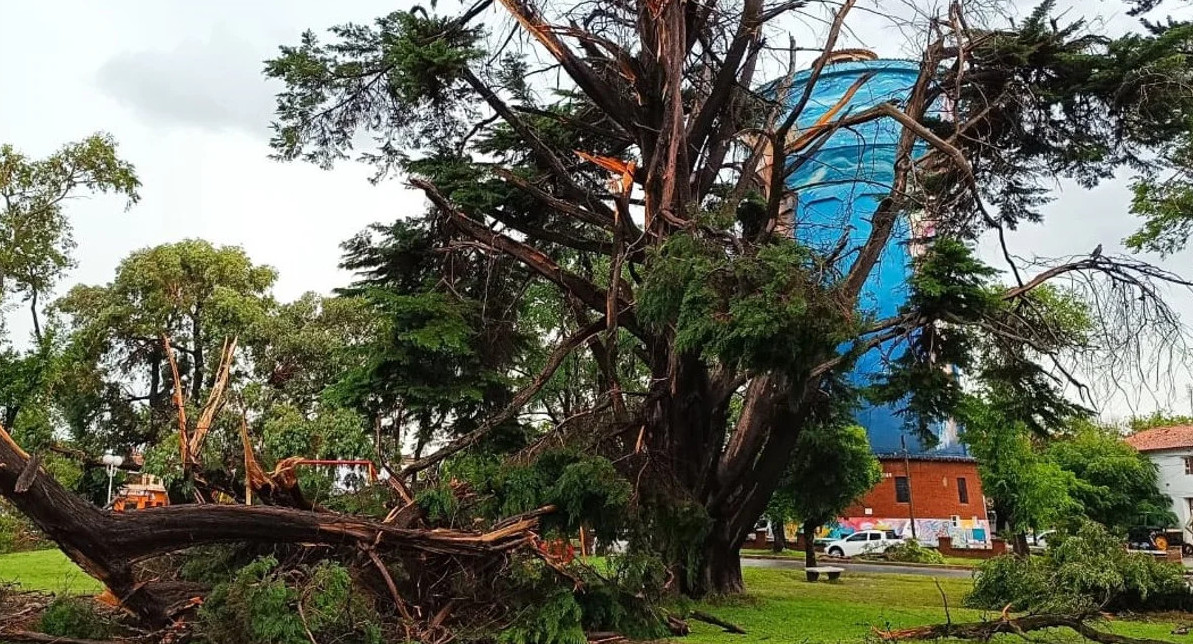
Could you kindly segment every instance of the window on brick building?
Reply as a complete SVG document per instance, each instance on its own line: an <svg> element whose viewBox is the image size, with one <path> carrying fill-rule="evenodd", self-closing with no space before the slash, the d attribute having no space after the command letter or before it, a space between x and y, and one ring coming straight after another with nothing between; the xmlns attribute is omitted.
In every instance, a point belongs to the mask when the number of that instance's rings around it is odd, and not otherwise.
<svg viewBox="0 0 1193 644"><path fill-rule="evenodd" d="M962 504L968 504L969 500L966 477L957 477L957 486L959 498L959 502Z"/></svg>
<svg viewBox="0 0 1193 644"><path fill-rule="evenodd" d="M895 490L896 502L901 503L908 503L910 500L910 491L908 478L904 476L897 476L895 479Z"/></svg>

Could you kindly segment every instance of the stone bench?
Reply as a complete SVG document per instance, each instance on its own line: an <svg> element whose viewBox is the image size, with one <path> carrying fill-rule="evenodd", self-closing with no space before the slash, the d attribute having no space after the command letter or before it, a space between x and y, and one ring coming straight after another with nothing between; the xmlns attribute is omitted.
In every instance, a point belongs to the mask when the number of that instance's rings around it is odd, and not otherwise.
<svg viewBox="0 0 1193 644"><path fill-rule="evenodd" d="M838 580L845 569L843 568L831 566L818 566L805 568L809 581L818 581L820 574L825 574L830 581Z"/></svg>

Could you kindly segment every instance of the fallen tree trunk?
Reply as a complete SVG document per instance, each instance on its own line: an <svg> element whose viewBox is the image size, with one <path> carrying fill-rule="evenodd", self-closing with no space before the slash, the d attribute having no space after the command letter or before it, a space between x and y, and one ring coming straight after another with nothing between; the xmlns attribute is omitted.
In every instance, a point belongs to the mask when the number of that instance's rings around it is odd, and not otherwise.
<svg viewBox="0 0 1193 644"><path fill-rule="evenodd" d="M183 505L118 513L101 510L61 486L0 427L0 494L30 519L82 569L105 584L120 603L151 625L162 626L168 622L170 598L155 591L155 585L137 580L132 564L150 557L199 545L226 542L299 543L331 545L360 544L383 551L462 556L489 556L530 544L539 512L505 521L488 533L410 529L348 515L275 507L212 505Z"/></svg>
<svg viewBox="0 0 1193 644"><path fill-rule="evenodd" d="M1124 636L1096 629L1088 624L1084 619L1059 615L1035 615L1018 618L1005 618L993 621L952 624L940 624L899 630L883 631L876 631L878 636L885 641L930 640L953 638L987 641L994 636L1001 633L1021 634L1051 628L1068 628L1075 631L1086 639L1103 644L1167 644L1160 640Z"/></svg>

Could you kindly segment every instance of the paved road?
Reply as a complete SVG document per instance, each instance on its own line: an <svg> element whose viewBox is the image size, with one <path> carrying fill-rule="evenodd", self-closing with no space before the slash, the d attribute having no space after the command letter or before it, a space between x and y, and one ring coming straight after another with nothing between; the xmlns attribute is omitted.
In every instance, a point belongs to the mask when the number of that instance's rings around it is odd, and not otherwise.
<svg viewBox="0 0 1193 644"><path fill-rule="evenodd" d="M969 578L972 574L972 570L928 567L883 565L879 564L826 562L822 565L838 566L847 570L846 575L850 571L867 573L917 575L940 577ZM791 559L763 559L742 557L741 562L743 567L757 567L762 568L802 570L804 566L803 561Z"/></svg>

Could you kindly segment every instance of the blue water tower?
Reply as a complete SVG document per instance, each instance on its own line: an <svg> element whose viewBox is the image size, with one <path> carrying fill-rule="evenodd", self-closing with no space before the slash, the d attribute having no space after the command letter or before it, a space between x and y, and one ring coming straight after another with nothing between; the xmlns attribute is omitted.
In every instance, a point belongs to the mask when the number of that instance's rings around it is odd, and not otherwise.
<svg viewBox="0 0 1193 644"><path fill-rule="evenodd" d="M787 182L796 195L793 228L796 239L827 254L839 246L842 236L847 236L846 249L858 249L871 234L871 220L881 200L889 195L894 179L896 148L903 129L894 119L884 118L837 131L806 160L795 158L788 162L803 164L790 175ZM869 76L834 118L858 113L887 101L902 105L910 95L920 71L919 62L875 59L869 52L848 56L854 59L826 65L816 83L811 98L797 120L797 129L804 132L845 97L850 88L861 78ZM911 228L907 220L901 217L889 242L860 294L860 308L879 319L895 315L909 296ZM857 413L858 422L867 430L875 453L895 453L906 448L914 454L928 449L911 434L906 434L905 418L896 413L897 406L866 406ZM857 363L851 379L860 384L867 383L887 368L894 345L867 353ZM933 428L939 440L933 452L959 450L952 422ZM793 105L801 98L810 79L810 70L795 75L789 98ZM848 269L857 252L846 258L843 268ZM923 144L917 145L916 154L923 154Z"/></svg>

